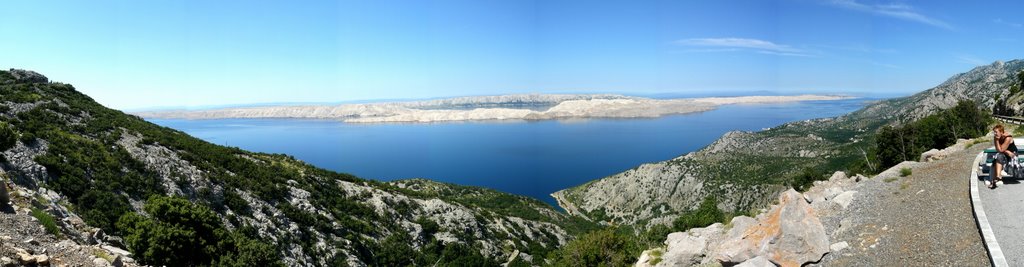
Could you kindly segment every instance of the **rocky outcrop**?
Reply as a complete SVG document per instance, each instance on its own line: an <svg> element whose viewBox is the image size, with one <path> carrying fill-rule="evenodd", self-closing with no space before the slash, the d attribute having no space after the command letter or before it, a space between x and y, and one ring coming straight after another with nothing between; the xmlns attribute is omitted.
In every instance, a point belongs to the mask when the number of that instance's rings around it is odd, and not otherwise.
<svg viewBox="0 0 1024 267"><path fill-rule="evenodd" d="M26 189L15 184L9 184L12 188L11 206L6 209L0 209L0 266L138 266L129 253L120 248L107 244L103 240L87 239L82 238L78 231L88 232L89 227L81 223L77 217L55 203L60 201L59 194L45 189L35 190ZM58 235L45 231L39 219L32 215L30 207L55 218L60 229ZM70 223L76 220L80 223Z"/></svg>
<svg viewBox="0 0 1024 267"><path fill-rule="evenodd" d="M855 200L857 184L869 178L858 175L851 177L842 172L836 172L828 180L818 181L806 192L801 194L791 189L779 194L778 204L764 211L755 218L744 216L734 217L727 225L715 224L702 228L695 228L685 232L670 233L665 242L665 247L651 249L643 252L635 266L678 266L711 265L715 264L745 266L801 266L807 263L817 262L829 252L841 251L848 246L845 242L830 243L830 231L838 226L827 226L820 220L821 216L835 216L846 210Z"/></svg>
<svg viewBox="0 0 1024 267"><path fill-rule="evenodd" d="M765 215L758 218L758 224L750 227L738 236L731 236L720 245L714 260L725 263L740 263L758 256L765 256L773 262L782 266L799 266L809 262L817 262L829 249L828 237L813 208L806 202L801 194L792 189L781 194L778 207L774 208Z"/></svg>
<svg viewBox="0 0 1024 267"><path fill-rule="evenodd" d="M43 75L31 70L14 69L10 69L8 73L13 77L15 82L24 83L48 83L48 78Z"/></svg>
<svg viewBox="0 0 1024 267"><path fill-rule="evenodd" d="M919 162L929 162L943 159L956 152L964 150L967 147L973 142L973 140L963 139L958 139L956 143L949 147L940 150L938 149L932 149L922 153L920 157Z"/></svg>

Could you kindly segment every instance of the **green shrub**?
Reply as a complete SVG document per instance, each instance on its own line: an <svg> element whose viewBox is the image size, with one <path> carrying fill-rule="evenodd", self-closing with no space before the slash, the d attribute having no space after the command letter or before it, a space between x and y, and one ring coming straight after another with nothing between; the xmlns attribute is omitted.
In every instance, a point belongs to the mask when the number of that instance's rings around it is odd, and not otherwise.
<svg viewBox="0 0 1024 267"><path fill-rule="evenodd" d="M3 151L12 148L16 143L19 137L12 126L5 122L0 122L0 151Z"/></svg>
<svg viewBox="0 0 1024 267"><path fill-rule="evenodd" d="M60 237L61 233L59 228L56 224L55 219L52 215L42 210L36 208L32 208L31 215L37 219L44 227L47 232L53 235Z"/></svg>
<svg viewBox="0 0 1024 267"><path fill-rule="evenodd" d="M557 251L552 252L549 258L553 260L553 266L630 266L635 263L642 250L635 242L635 240L630 236L619 233L613 228L606 228L587 233L570 242Z"/></svg>
<svg viewBox="0 0 1024 267"><path fill-rule="evenodd" d="M973 101L961 101L954 107L923 118L919 120L896 127L892 126L883 127L876 133L874 152L880 164L881 170L895 165L903 161L916 160L921 153L933 148L944 148L955 143L958 138L971 138L985 135L988 131L988 125L993 121L991 117L983 111Z"/></svg>
<svg viewBox="0 0 1024 267"><path fill-rule="evenodd" d="M152 217L147 217L134 213L127 213L118 220L117 225L129 250L133 252L141 263L153 265L184 266L228 265L233 266L259 266L280 265L272 246L256 241L237 233L230 233L221 225L218 215L208 208L181 198L158 196L152 196L144 206L144 210Z"/></svg>
<svg viewBox="0 0 1024 267"><path fill-rule="evenodd" d="M912 173L912 169L908 168L901 168L900 171L900 176L903 177L910 176Z"/></svg>
<svg viewBox="0 0 1024 267"><path fill-rule="evenodd" d="M724 221L726 216L722 211L717 208L717 202L715 198L709 196L703 200L697 210L684 213L673 221L673 232L677 232L686 231L692 228L703 227L716 223Z"/></svg>
<svg viewBox="0 0 1024 267"><path fill-rule="evenodd" d="M790 185L792 187L796 190L802 192L808 189L812 186L814 181L825 180L825 174L821 171L815 168L806 167L794 178L791 180Z"/></svg>

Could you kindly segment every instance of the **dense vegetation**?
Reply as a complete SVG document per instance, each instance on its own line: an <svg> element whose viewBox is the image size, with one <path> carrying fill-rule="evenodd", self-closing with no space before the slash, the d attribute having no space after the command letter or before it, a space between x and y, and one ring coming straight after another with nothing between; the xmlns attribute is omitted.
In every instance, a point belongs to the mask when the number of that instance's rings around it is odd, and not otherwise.
<svg viewBox="0 0 1024 267"><path fill-rule="evenodd" d="M205 206L195 204L185 199L153 195L146 203L144 209L150 218L134 213L126 213L117 222L117 229L121 229L126 244L130 250L136 253L136 257L143 262L155 265L180 266L197 266L201 265L222 266L283 266L278 260L274 247L258 241L253 237L244 235L241 231L231 232L224 228L217 214Z"/></svg>
<svg viewBox="0 0 1024 267"><path fill-rule="evenodd" d="M993 114L1009 116L1018 116L1023 115L1013 111L1008 107L1011 105L1020 103L1010 103L1013 102L1017 102L1021 101L1021 92L1024 87L1024 70L1017 73L1016 78L1009 87L1008 92L1004 97L1002 94L996 96L996 102L993 108Z"/></svg>
<svg viewBox="0 0 1024 267"><path fill-rule="evenodd" d="M893 166L903 161L912 161L917 160L921 153L934 148L944 148L955 143L958 138L972 138L986 134L988 126L992 123L992 117L988 115L973 102L969 101L960 101L955 107L943 110L919 120L896 127L888 126L881 128L876 135L874 152L882 169Z"/></svg>

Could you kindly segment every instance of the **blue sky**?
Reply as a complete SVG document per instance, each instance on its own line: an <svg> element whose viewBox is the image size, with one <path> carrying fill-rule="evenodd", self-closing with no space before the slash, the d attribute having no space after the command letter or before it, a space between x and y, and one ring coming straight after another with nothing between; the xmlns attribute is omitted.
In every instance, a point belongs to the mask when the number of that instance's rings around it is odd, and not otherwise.
<svg viewBox="0 0 1024 267"><path fill-rule="evenodd" d="M398 99L517 93L530 93L727 94L731 92L770 91L785 93L908 94L935 86L950 76L993 61L1022 58L1024 43L1024 1L879 1L857 0L707 1L454 1L156 1L13 1L0 10L0 67L34 69L56 81L69 82L101 103L114 108L180 107L277 102L334 102L373 99Z"/></svg>

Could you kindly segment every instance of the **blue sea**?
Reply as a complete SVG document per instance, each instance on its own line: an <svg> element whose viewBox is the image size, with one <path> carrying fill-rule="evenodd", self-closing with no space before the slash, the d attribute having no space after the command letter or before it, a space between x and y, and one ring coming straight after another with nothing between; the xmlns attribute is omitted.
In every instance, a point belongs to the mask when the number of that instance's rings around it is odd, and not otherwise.
<svg viewBox="0 0 1024 267"><path fill-rule="evenodd" d="M505 192L534 197L555 205L550 193L624 171L644 163L666 160L700 149L730 130L756 131L793 121L842 115L863 107L869 99L860 98L836 101L814 101L778 104L725 105L711 111L646 119L590 119L535 121L486 121L415 124L350 124L332 120L254 119L182 120L152 119L153 123L177 129L210 142L260 152L289 154L319 167L382 181L410 178L423 178L464 185L481 186Z"/></svg>

